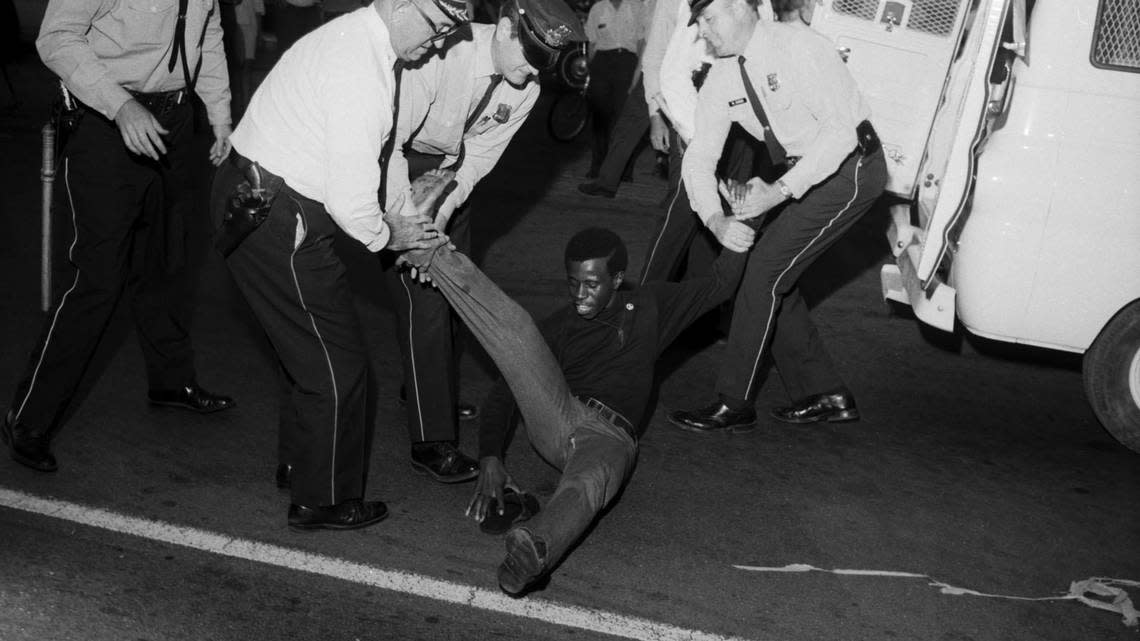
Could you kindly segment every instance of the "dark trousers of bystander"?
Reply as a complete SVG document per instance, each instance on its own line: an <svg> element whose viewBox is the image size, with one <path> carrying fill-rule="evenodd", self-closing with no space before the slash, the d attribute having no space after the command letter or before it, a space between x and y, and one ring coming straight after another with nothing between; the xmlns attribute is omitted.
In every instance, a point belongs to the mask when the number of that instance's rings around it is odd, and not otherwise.
<svg viewBox="0 0 1140 641"><path fill-rule="evenodd" d="M188 96L154 113L169 133L163 137L168 152L157 162L129 152L115 123L91 109L82 108L82 118L63 148L60 173L61 201L67 210L72 237L67 258L75 277L63 280L62 293L47 316L41 335L18 386L11 409L14 423L21 423L28 434L51 437L56 431L106 329L125 287L130 291L131 309L151 389L178 389L195 383L193 352L188 331L193 310L192 287L188 268L187 233L193 212L196 169L193 136L193 110Z"/></svg>
<svg viewBox="0 0 1140 641"><path fill-rule="evenodd" d="M629 94L637 62L637 54L623 49L597 51L590 63L590 77L587 96L590 107L593 133L591 162L588 177L594 177L598 175L610 145L610 136L619 114Z"/></svg>
<svg viewBox="0 0 1140 641"><path fill-rule="evenodd" d="M608 148L598 170L596 185L607 191L616 192L622 179L631 172L636 157L636 153L645 142L649 126L649 117L644 92L643 82L639 79L625 99L619 115L610 133Z"/></svg>

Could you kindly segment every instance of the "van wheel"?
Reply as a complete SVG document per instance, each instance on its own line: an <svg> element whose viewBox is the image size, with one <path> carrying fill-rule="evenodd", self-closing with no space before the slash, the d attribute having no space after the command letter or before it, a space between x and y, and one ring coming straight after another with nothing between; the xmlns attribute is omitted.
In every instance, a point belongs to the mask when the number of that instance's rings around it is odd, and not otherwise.
<svg viewBox="0 0 1140 641"><path fill-rule="evenodd" d="M1085 355L1083 361L1083 378L1087 397L1096 415L1105 428L1124 445L1135 452L1140 453L1140 301L1134 301L1123 309L1106 325Z"/></svg>

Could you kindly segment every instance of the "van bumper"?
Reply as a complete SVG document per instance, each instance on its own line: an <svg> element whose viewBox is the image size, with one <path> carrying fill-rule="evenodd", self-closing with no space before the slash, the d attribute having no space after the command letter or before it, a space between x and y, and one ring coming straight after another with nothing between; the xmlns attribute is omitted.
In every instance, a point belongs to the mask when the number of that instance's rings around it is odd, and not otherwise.
<svg viewBox="0 0 1140 641"><path fill-rule="evenodd" d="M910 208L906 203L890 207L891 221L887 234L896 263L883 265L880 275L881 290L884 300L890 300L910 306L920 321L947 332L954 332L956 291L933 275L925 285L916 275L916 266L920 261L923 244L924 231L910 224Z"/></svg>

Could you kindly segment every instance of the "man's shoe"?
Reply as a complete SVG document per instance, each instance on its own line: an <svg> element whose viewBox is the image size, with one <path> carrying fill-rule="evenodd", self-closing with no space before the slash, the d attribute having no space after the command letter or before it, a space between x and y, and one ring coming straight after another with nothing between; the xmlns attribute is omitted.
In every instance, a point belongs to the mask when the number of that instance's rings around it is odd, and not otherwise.
<svg viewBox="0 0 1140 641"><path fill-rule="evenodd" d="M275 474L275 481L277 489L288 490L291 486L291 481L292 465L283 463L278 465Z"/></svg>
<svg viewBox="0 0 1140 641"><path fill-rule="evenodd" d="M288 513L288 525L291 529L305 531L321 529L338 530L348 530L362 528L375 524L388 516L387 506L382 501L364 501L360 499L353 499L330 506L309 507L291 503Z"/></svg>
<svg viewBox="0 0 1140 641"><path fill-rule="evenodd" d="M457 402L457 418L462 421L473 420L479 416L479 408L471 403ZM398 404L402 407L406 406L407 400L406 389L401 386L398 398Z"/></svg>
<svg viewBox="0 0 1140 641"><path fill-rule="evenodd" d="M468 481L477 477L479 472L478 461L462 453L453 442L445 441L433 442L416 443L412 445L411 462L413 468L430 476L437 481L443 483L458 483Z"/></svg>
<svg viewBox="0 0 1140 641"><path fill-rule="evenodd" d="M791 406L774 408L769 412L772 417L785 423L801 424L824 421L833 422L855 421L859 419L859 413L853 396L848 392L842 391L810 396L799 400Z"/></svg>
<svg viewBox="0 0 1140 641"><path fill-rule="evenodd" d="M697 433L730 432L738 433L751 431L755 427L756 415L754 407L748 407L736 410L730 408L722 402L718 401L708 406L689 411L680 410L669 413L668 420L681 429Z"/></svg>
<svg viewBox="0 0 1140 641"><path fill-rule="evenodd" d="M168 390L150 390L148 396L150 403L154 405L176 407L202 413L210 413L229 409L236 406L235 401L229 397L211 393L195 384L178 389Z"/></svg>
<svg viewBox="0 0 1140 641"><path fill-rule="evenodd" d="M588 182L577 185L578 190L585 194L593 196L602 196L608 198L613 198L617 195L615 191L602 186L595 182Z"/></svg>
<svg viewBox="0 0 1140 641"><path fill-rule="evenodd" d="M507 555L499 567L497 575L500 588L506 593L512 596L521 596L530 588L539 582L548 572L546 556L547 549L544 541L525 528L515 528L508 533L505 540Z"/></svg>
<svg viewBox="0 0 1140 641"><path fill-rule="evenodd" d="M32 469L43 472L54 472L58 469L57 462L50 449L50 439L46 436L37 436L26 434L13 421L10 411L0 427L0 437L8 448L10 457L15 461Z"/></svg>

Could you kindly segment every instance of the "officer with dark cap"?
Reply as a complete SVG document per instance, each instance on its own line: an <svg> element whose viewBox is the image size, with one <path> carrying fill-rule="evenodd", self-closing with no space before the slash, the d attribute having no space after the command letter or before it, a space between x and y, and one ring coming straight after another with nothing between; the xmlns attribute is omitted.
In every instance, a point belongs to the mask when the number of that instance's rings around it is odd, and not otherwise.
<svg viewBox="0 0 1140 641"><path fill-rule="evenodd" d="M555 66L561 52L586 38L576 15L563 0L509 0L503 3L496 24L471 24L470 32L450 45L443 56L433 56L403 73L396 145L387 170L386 193L388 206L404 195L410 182L434 167L455 170L453 190L440 203L435 221L460 251L470 251L470 211L465 204L475 185L490 172L535 105L539 94L538 73ZM453 316L443 296L435 288L419 286L408 272L390 269L385 276L397 311L404 376L403 397L406 404L412 467L442 483L468 482L478 474L477 462L457 449L458 419L474 418L474 407L459 404L457 389L457 365L453 345Z"/></svg>
<svg viewBox="0 0 1140 641"><path fill-rule="evenodd" d="M281 58L257 90L232 138L234 153L215 178L214 215L223 222L217 241L237 284L269 338L282 369L279 461L285 465L291 497L287 524L294 529L351 529L370 525L388 516L384 502L363 500L370 426L365 412L369 357L344 266L332 246L337 226L371 251L426 248L440 241L440 232L405 198L383 209L377 195L381 182L380 158L394 130L399 65L425 57L468 20L463 0L377 0L302 37Z"/></svg>

